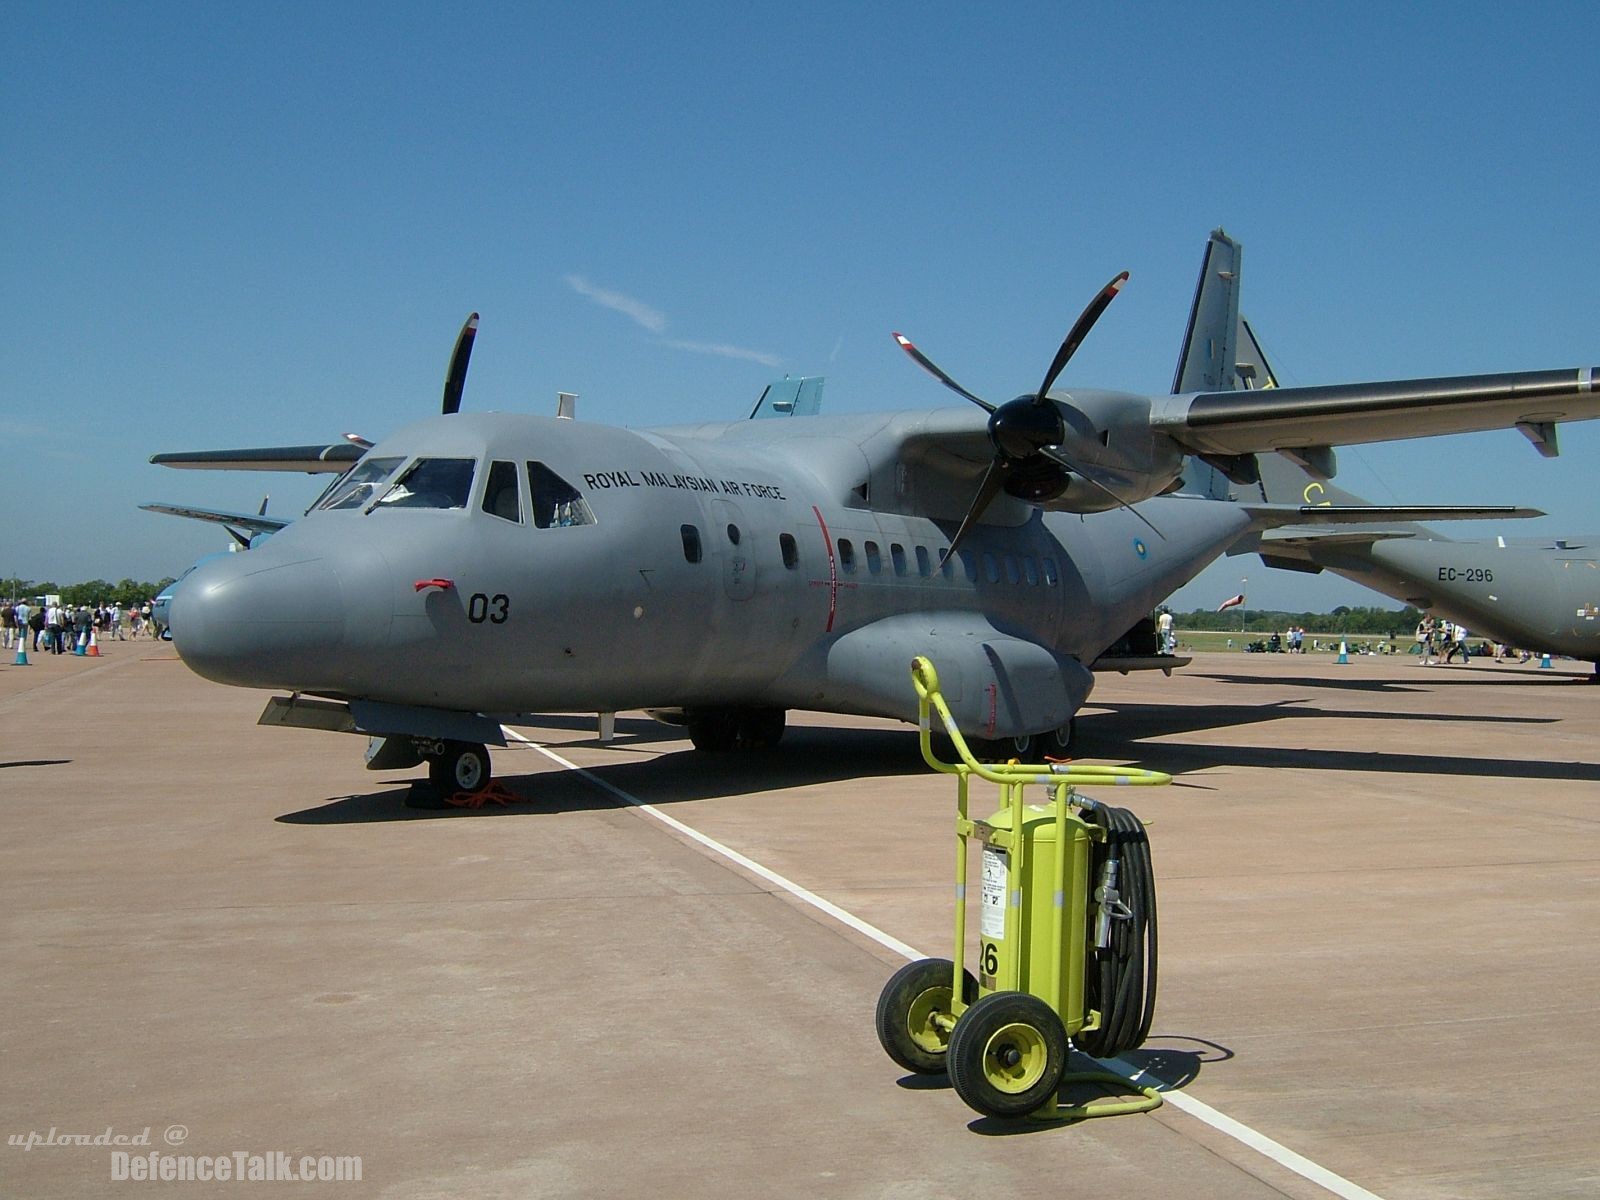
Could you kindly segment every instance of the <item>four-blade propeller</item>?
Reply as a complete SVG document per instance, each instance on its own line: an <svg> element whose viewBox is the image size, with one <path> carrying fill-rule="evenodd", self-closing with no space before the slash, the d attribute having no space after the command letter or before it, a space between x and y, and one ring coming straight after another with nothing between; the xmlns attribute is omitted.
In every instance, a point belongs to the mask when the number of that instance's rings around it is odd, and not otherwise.
<svg viewBox="0 0 1600 1200"><path fill-rule="evenodd" d="M446 415L457 414L460 408L466 374L479 321L479 314L473 311L464 324L455 343L445 381L443 395L442 413Z"/></svg>
<svg viewBox="0 0 1600 1200"><path fill-rule="evenodd" d="M1070 483L1069 471L1112 498L1161 536L1154 526L1111 489L1092 476L1080 462L1099 447L1068 426L1057 403L1048 399L1048 392L1087 335L1130 276L1125 270L1109 282L1093 299L1068 332L1037 390L996 407L963 387L898 332L893 335L900 346L922 368L954 392L989 412L988 434L996 453L980 484L977 495L945 553L947 561L1001 490L1029 502L1044 502L1060 496ZM1080 441L1083 451L1075 455L1068 449Z"/></svg>

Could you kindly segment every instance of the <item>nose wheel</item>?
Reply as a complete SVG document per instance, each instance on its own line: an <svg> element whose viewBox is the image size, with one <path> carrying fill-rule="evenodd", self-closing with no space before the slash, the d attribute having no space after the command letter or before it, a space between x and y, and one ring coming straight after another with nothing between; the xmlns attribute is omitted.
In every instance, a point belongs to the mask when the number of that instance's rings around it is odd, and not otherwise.
<svg viewBox="0 0 1600 1200"><path fill-rule="evenodd" d="M441 754L429 758L429 780L442 796L449 796L459 792L477 792L488 783L490 776L490 759L485 745L447 741Z"/></svg>

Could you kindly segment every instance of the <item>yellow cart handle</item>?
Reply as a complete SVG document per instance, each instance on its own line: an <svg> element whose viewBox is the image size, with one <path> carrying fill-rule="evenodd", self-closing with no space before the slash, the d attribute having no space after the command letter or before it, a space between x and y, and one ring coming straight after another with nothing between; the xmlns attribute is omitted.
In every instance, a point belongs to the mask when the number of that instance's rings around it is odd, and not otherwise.
<svg viewBox="0 0 1600 1200"><path fill-rule="evenodd" d="M1083 785L1145 786L1165 785L1172 781L1170 774L1139 768L1074 763L1060 764L982 764L974 757L958 728L940 691L936 668L926 656L917 656L912 662L911 673L918 700L920 746L924 758L930 767L943 773L972 774L1001 785L1028 783ZM936 710L961 762L946 763L933 754L931 743L931 712Z"/></svg>

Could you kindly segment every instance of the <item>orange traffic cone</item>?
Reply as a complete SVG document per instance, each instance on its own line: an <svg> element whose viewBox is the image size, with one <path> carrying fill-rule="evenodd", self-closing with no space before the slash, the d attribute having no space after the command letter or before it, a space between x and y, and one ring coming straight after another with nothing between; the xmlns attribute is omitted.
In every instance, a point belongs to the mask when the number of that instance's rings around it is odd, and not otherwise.
<svg viewBox="0 0 1600 1200"><path fill-rule="evenodd" d="M95 631L91 628L89 634L89 638L87 650L87 656L96 657L102 656L98 646Z"/></svg>

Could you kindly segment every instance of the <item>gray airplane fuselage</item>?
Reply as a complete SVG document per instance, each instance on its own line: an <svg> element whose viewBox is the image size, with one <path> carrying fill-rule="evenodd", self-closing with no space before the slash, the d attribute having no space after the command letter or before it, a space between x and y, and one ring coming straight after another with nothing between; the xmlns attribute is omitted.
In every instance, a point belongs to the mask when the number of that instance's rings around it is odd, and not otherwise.
<svg viewBox="0 0 1600 1200"><path fill-rule="evenodd" d="M315 509L252 551L201 565L173 597L172 628L177 651L198 673L227 684L487 714L724 705L809 709L913 719L917 708L908 670L914 654L930 655L964 730L999 738L1054 729L1069 719L1093 687L1088 664L1251 526L1240 507L1184 498L1155 499L1140 507L1165 538L1126 512L1051 513L1003 496L947 568L939 566L965 497L944 495L910 463L874 460L874 444L901 445L908 425L970 422L981 439L983 413L965 409L637 431L533 415L471 413L429 418L374 446L366 458L470 457L478 466L464 507ZM580 492L593 523L536 527L526 463L539 463ZM523 487L516 521L484 511L488 465L514 463Z"/></svg>
<svg viewBox="0 0 1600 1200"><path fill-rule="evenodd" d="M1311 546L1309 560L1336 573L1422 609L1432 610L1468 627L1473 636L1536 651L1548 651L1594 662L1600 658L1600 538L1568 538L1561 541L1451 540L1435 537L1414 537L1341 545Z"/></svg>

